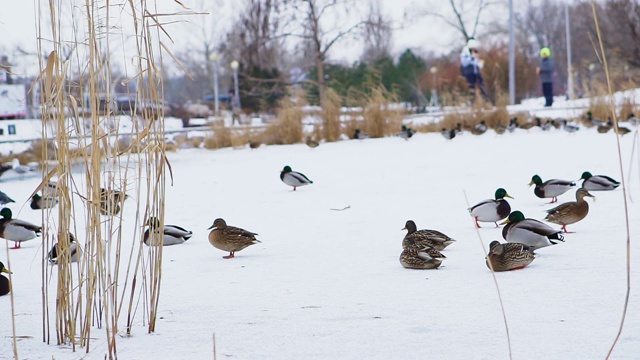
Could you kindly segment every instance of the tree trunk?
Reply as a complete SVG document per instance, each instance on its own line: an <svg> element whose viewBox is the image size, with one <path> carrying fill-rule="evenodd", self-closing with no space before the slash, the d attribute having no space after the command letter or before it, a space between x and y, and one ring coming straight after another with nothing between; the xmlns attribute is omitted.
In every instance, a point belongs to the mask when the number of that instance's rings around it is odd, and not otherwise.
<svg viewBox="0 0 640 360"><path fill-rule="evenodd" d="M316 59L316 63L318 79L319 106L320 105L321 107L326 98L325 80L324 75L324 65L321 54L318 54Z"/></svg>

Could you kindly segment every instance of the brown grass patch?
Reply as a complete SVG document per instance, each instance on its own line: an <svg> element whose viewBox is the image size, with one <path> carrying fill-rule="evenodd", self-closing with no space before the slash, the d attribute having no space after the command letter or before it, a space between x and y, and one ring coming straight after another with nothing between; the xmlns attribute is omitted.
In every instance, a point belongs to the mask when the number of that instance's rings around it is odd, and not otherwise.
<svg viewBox="0 0 640 360"><path fill-rule="evenodd" d="M281 107L276 119L268 125L264 133L263 139L265 144L293 144L301 142L303 135L302 121L304 116L304 113L301 108L301 104L293 104L290 98L284 98L281 102Z"/></svg>

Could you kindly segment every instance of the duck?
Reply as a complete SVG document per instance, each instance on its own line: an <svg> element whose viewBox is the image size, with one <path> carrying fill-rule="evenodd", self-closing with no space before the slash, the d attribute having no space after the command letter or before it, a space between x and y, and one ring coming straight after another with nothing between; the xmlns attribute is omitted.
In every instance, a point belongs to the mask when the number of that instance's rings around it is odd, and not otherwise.
<svg viewBox="0 0 640 360"><path fill-rule="evenodd" d="M223 258L228 259L235 257L235 252L240 251L250 246L261 242L255 238L258 234L236 227L228 226L223 218L217 218L208 230L211 230L208 237L211 245L221 250L230 252L228 256L223 256Z"/></svg>
<svg viewBox="0 0 640 360"><path fill-rule="evenodd" d="M490 250L486 258L486 266L493 271L508 271L522 269L530 264L535 258L532 249L527 245L519 243L501 243L498 241L492 241L489 246Z"/></svg>
<svg viewBox="0 0 640 360"><path fill-rule="evenodd" d="M11 287L10 280L4 276L0 275L0 296L6 295L7 294L11 291ZM4 273L11 274L13 273L8 269L5 266L1 261L0 263L0 273Z"/></svg>
<svg viewBox="0 0 640 360"><path fill-rule="evenodd" d="M24 241L28 241L40 236L42 231L42 227L19 219L12 219L12 211L8 208L3 208L0 212L0 216L4 217L0 221L0 237L17 243L10 249L17 249L21 248L21 243Z"/></svg>
<svg viewBox="0 0 640 360"><path fill-rule="evenodd" d="M8 196L8 195L1 191L0 192L0 205L4 205L8 203L15 203L15 201Z"/></svg>
<svg viewBox="0 0 640 360"><path fill-rule="evenodd" d="M506 132L507 128L505 125L499 124L494 127L494 132L495 130L496 134L502 135L503 134Z"/></svg>
<svg viewBox="0 0 640 360"><path fill-rule="evenodd" d="M579 188L576 192L576 202L569 202L561 204L551 209L546 211L548 213L544 220L560 225L562 225L562 231L565 233L569 233L566 228L566 225L575 223L583 219L588 215L589 209L589 204L583 199L586 197L592 197L595 201L595 197L583 188Z"/></svg>
<svg viewBox="0 0 640 360"><path fill-rule="evenodd" d="M549 131L553 126L553 120L548 119L548 120L544 121L546 122L540 125L540 126L543 131Z"/></svg>
<svg viewBox="0 0 640 360"><path fill-rule="evenodd" d="M456 133L455 129L448 130L445 128L443 128L441 134L445 139L450 140L456 137Z"/></svg>
<svg viewBox="0 0 640 360"><path fill-rule="evenodd" d="M557 244L564 241L562 231L554 229L538 220L526 218L521 211L513 211L505 221L500 224L506 225L502 231L502 235L505 240L510 243L519 243L527 245L533 250Z"/></svg>
<svg viewBox="0 0 640 360"><path fill-rule="evenodd" d="M596 128L598 133L607 133L613 126L612 120L610 118L609 121L600 125L596 126L598 127Z"/></svg>
<svg viewBox="0 0 640 360"><path fill-rule="evenodd" d="M45 209L52 208L58 204L58 197L48 194L43 197L38 194L34 194L31 201L30 205L31 209L37 210L40 209Z"/></svg>
<svg viewBox="0 0 640 360"><path fill-rule="evenodd" d="M353 137L353 139L360 139L360 140L364 139L368 139L370 136L364 132L359 129L355 129Z"/></svg>
<svg viewBox="0 0 640 360"><path fill-rule="evenodd" d="M24 165L21 164L19 159L18 158L14 158L11 163L13 171L21 176L19 177L23 179L24 174L31 171L31 167Z"/></svg>
<svg viewBox="0 0 640 360"><path fill-rule="evenodd" d="M617 134L621 135L622 136L627 134L631 132L631 130L625 127L619 126L617 126L617 131L616 129Z"/></svg>
<svg viewBox="0 0 640 360"><path fill-rule="evenodd" d="M319 142L315 140L314 141L311 137L307 136L305 141L306 145L310 147L311 148L315 148L319 146Z"/></svg>
<svg viewBox="0 0 640 360"><path fill-rule="evenodd" d="M543 182L539 175L534 175L530 182L528 186L535 185L534 192L535 195L540 198L552 198L551 203L557 202L557 196L561 195L563 194L576 185L576 183L571 181L555 179L551 179Z"/></svg>
<svg viewBox="0 0 640 360"><path fill-rule="evenodd" d="M579 127L575 125L568 124L567 120L563 120L562 122L562 126L564 130L570 133L573 133L579 130Z"/></svg>
<svg viewBox="0 0 640 360"><path fill-rule="evenodd" d="M181 244L185 242L192 237L192 231L187 230L179 226L173 225L164 225L163 232L163 246L168 246L172 245ZM148 226L143 235L143 243L148 246L150 245L151 231L160 228L160 221L155 217L150 217L144 226Z"/></svg>
<svg viewBox="0 0 640 360"><path fill-rule="evenodd" d="M396 134L396 136L398 136L406 140L408 140L415 134L415 130L414 130L410 128L405 125L402 125L400 133Z"/></svg>
<svg viewBox="0 0 640 360"><path fill-rule="evenodd" d="M594 118L592 113L591 111L587 111L586 116L586 121L593 126L599 126L604 124L605 123L603 120L596 118Z"/></svg>
<svg viewBox="0 0 640 360"><path fill-rule="evenodd" d="M121 191L111 189L107 189L101 188L100 199L100 213L104 215L109 215L111 216L116 215L120 212L121 208L121 204L128 198L127 194Z"/></svg>
<svg viewBox="0 0 640 360"><path fill-rule="evenodd" d="M3 164L1 165L0 166L0 177L7 171L13 168L13 166L9 164Z"/></svg>
<svg viewBox="0 0 640 360"><path fill-rule="evenodd" d="M420 250L411 249L407 250L405 248L400 255L399 261L404 268L413 269L436 269L442 264L442 260L434 258L426 251Z"/></svg>
<svg viewBox="0 0 640 360"><path fill-rule="evenodd" d="M496 222L508 217L511 211L510 204L504 199L505 197L513 199L504 188L498 188L495 192L495 199L490 199L484 200L473 206L467 209L475 220L476 227L480 229L479 221L486 222L494 222L497 228L500 226Z"/></svg>
<svg viewBox="0 0 640 360"><path fill-rule="evenodd" d="M313 184L313 181L311 180L305 175L300 172L292 171L291 167L287 165L283 169L280 173L280 177L281 181L287 185L292 186L295 192L297 187Z"/></svg>
<svg viewBox="0 0 640 360"><path fill-rule="evenodd" d="M75 237L70 233L68 233L69 252L68 255L71 263L80 261L82 255L82 251L77 242ZM56 265L59 263L60 255L60 240L58 243L54 244L48 254L47 258L50 263Z"/></svg>
<svg viewBox="0 0 640 360"><path fill-rule="evenodd" d="M631 125L635 126L640 125L640 119L636 117L635 117L634 113L630 113L627 118L627 120Z"/></svg>
<svg viewBox="0 0 640 360"><path fill-rule="evenodd" d="M251 140L250 139L249 144L250 149L256 149L258 148L263 144L259 141L255 140Z"/></svg>
<svg viewBox="0 0 640 360"><path fill-rule="evenodd" d="M456 241L448 236L436 230L417 230L417 226L413 220L408 220L402 230L407 230L407 233L403 239L402 245L404 249L411 249L431 247L439 251L441 251Z"/></svg>
<svg viewBox="0 0 640 360"><path fill-rule="evenodd" d="M592 175L589 171L584 171L579 180L584 180L581 187L589 191L606 191L615 190L621 183L606 175Z"/></svg>
<svg viewBox="0 0 640 360"><path fill-rule="evenodd" d="M471 128L470 132L475 135L480 135L484 134L487 130L488 128L484 120L483 119L480 123Z"/></svg>
<svg viewBox="0 0 640 360"><path fill-rule="evenodd" d="M525 130L529 130L534 127L540 123L535 123L539 120L541 119L535 117L534 122L530 121L528 121L518 126L522 129Z"/></svg>
<svg viewBox="0 0 640 360"><path fill-rule="evenodd" d="M509 123L507 126L507 130L510 132L514 132L517 127L518 129L518 121L517 117L513 117L515 118L511 118Z"/></svg>

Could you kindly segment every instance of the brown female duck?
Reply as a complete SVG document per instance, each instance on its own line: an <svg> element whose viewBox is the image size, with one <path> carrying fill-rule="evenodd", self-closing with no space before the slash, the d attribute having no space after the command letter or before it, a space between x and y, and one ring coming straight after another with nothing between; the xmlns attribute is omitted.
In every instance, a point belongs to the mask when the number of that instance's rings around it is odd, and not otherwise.
<svg viewBox="0 0 640 360"><path fill-rule="evenodd" d="M548 210L545 220L562 226L562 231L567 233L566 225L575 223L585 218L589 211L589 204L583 199L586 197L591 197L595 199L596 198L585 189L581 188L576 191L576 201L564 203L552 209Z"/></svg>
<svg viewBox="0 0 640 360"><path fill-rule="evenodd" d="M217 218L214 222L212 226L207 229L212 229L209 235L209 242L215 247L221 250L230 252L229 256L223 256L223 258L228 259L233 258L236 251L240 251L247 247L260 242L255 236L259 234L239 228L227 225L225 221L221 218Z"/></svg>

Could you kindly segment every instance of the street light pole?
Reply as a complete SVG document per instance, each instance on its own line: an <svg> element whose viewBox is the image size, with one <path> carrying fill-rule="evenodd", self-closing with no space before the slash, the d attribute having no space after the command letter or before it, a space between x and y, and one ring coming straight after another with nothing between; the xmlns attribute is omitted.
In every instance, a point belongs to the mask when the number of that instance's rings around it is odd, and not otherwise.
<svg viewBox="0 0 640 360"><path fill-rule="evenodd" d="M220 115L219 114L219 96L218 73L218 62L219 56L216 52L212 52L214 53L210 54L209 59L213 64L213 70L214 92L214 111L216 116Z"/></svg>
<svg viewBox="0 0 640 360"><path fill-rule="evenodd" d="M239 111L241 108L241 104L239 94L238 75L238 71L239 65L238 61L234 60L235 61L232 61L230 65L233 71L234 80L235 104Z"/></svg>
<svg viewBox="0 0 640 360"><path fill-rule="evenodd" d="M573 99L574 97L573 79L572 62L571 44L570 29L569 17L568 2L565 2L565 19L566 31L567 53L567 74L568 72L567 83L568 93L569 99Z"/></svg>

